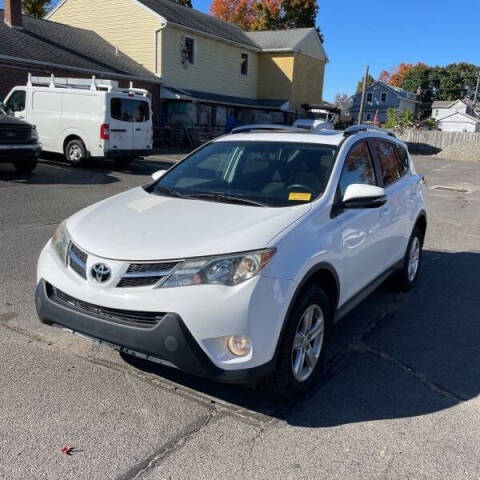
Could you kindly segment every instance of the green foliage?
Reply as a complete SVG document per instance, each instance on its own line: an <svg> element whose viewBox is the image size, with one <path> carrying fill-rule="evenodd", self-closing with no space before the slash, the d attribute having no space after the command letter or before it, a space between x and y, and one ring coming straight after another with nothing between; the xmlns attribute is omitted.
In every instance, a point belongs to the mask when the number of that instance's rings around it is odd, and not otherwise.
<svg viewBox="0 0 480 480"><path fill-rule="evenodd" d="M424 120L423 123L425 125L431 129L437 129L437 122L433 117L432 119L431 117Z"/></svg>
<svg viewBox="0 0 480 480"><path fill-rule="evenodd" d="M356 93L362 92L363 86L363 77L362 77L357 84L356 91ZM372 85L375 81L375 79L369 74L367 78L367 88Z"/></svg>
<svg viewBox="0 0 480 480"><path fill-rule="evenodd" d="M50 0L22 0L22 10L24 14L32 16L39 18L43 17L48 11L50 6Z"/></svg>
<svg viewBox="0 0 480 480"><path fill-rule="evenodd" d="M385 124L385 128L392 129L393 129L400 124L400 116L399 112L397 108L396 108L391 107L387 109L387 121Z"/></svg>
<svg viewBox="0 0 480 480"><path fill-rule="evenodd" d="M284 24L284 28L299 28L314 27L319 7L316 0L281 0L281 9L283 13L282 23Z"/></svg>
<svg viewBox="0 0 480 480"><path fill-rule="evenodd" d="M394 129L400 127L414 127L416 123L414 114L410 110L406 109L401 112L396 108L387 108L387 121L384 126L389 129Z"/></svg>

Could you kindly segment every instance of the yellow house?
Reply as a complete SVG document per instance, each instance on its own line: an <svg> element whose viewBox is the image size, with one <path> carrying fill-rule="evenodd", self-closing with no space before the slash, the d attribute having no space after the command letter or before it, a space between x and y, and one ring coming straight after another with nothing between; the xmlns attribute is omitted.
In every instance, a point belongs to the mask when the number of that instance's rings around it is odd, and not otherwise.
<svg viewBox="0 0 480 480"><path fill-rule="evenodd" d="M324 69L327 58L316 29L296 29L272 32L245 32L237 26L196 10L184 7L171 0L63 0L46 16L49 20L95 31L111 44L162 79L163 118L172 122L181 121L199 125L225 125L228 113L234 112L243 122L258 121L284 121L281 112L300 112L302 103L320 103L322 99Z"/></svg>

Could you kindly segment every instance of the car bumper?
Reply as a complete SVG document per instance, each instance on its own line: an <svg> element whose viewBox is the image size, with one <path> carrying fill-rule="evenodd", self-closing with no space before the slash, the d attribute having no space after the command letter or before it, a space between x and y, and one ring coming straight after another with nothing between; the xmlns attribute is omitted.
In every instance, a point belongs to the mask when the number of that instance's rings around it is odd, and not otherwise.
<svg viewBox="0 0 480 480"><path fill-rule="evenodd" d="M39 158L41 151L41 145L37 144L25 144L21 145L0 145L0 162L5 163L12 163L17 160L28 159L35 159Z"/></svg>
<svg viewBox="0 0 480 480"><path fill-rule="evenodd" d="M84 280L69 267L65 267L48 243L39 259L36 298L37 311L41 320L50 322L111 345L117 349L140 355L154 361L175 367L188 373L225 382L250 382L266 375L274 368L275 351L285 316L289 298L294 290L294 282L259 276L235 287L211 285L171 288L134 287L130 288L100 287L88 278ZM48 283L75 299L96 307L126 311L164 312L161 320L150 328L121 324L101 317L95 310L81 311L48 295ZM231 335L247 335L251 340L252 350L243 357L233 357L226 345L226 338ZM97 256L89 255L87 269L100 260ZM116 266L112 261L108 261L115 272Z"/></svg>
<svg viewBox="0 0 480 480"><path fill-rule="evenodd" d="M152 155L153 151L152 149L145 149L141 150L106 150L104 154L106 158L114 158L131 157L135 157Z"/></svg>

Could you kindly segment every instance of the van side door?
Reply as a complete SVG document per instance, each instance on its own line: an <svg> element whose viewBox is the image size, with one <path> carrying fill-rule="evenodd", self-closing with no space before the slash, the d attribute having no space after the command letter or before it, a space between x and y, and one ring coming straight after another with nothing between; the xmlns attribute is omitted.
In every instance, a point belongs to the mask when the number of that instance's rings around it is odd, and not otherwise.
<svg viewBox="0 0 480 480"><path fill-rule="evenodd" d="M107 97L109 103L108 108L110 113L110 117L107 123L109 123L109 132L108 151L128 151L133 149L134 126L130 99L126 97Z"/></svg>

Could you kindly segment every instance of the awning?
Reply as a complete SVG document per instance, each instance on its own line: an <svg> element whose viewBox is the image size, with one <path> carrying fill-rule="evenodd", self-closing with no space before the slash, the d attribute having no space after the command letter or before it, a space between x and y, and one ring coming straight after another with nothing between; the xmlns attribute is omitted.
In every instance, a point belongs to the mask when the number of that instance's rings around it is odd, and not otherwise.
<svg viewBox="0 0 480 480"><path fill-rule="evenodd" d="M290 109L290 104L289 100L279 99L252 99L241 97L222 95L213 93L182 89L173 87L167 87L163 86L161 89L161 98L169 100L179 100L197 102L216 104L239 107L245 107L254 109L277 110L288 112Z"/></svg>

